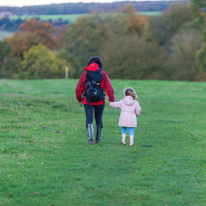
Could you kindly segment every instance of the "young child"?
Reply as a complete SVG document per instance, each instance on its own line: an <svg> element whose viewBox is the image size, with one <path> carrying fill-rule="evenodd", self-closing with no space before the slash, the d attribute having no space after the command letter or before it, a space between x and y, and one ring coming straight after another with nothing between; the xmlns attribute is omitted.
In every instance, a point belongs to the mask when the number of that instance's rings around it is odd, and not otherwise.
<svg viewBox="0 0 206 206"><path fill-rule="evenodd" d="M120 108L121 110L120 119L119 117L119 122L118 126L121 126L122 128L122 144L125 145L126 143L126 137L127 127L129 127L129 133L130 137L129 146L133 146L134 144L134 127L137 127L137 120L136 118L140 115L141 109L140 105L139 105L138 101L136 101L137 96L133 89L129 88L128 87L125 91L125 98L117 102L111 102L110 101L109 106L115 108Z"/></svg>

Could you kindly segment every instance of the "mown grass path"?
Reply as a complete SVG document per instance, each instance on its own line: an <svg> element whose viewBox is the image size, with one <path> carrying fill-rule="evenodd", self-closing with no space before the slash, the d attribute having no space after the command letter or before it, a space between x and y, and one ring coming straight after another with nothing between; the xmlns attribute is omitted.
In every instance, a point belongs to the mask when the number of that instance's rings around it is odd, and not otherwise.
<svg viewBox="0 0 206 206"><path fill-rule="evenodd" d="M121 128L117 127L120 110L109 108L107 100L103 119L104 123L102 143L93 145L87 145L84 110L75 99L75 88L78 80L44 80L22 81L0 80L0 205L7 206L58 206L81 205L123 206L128 205L147 206L206 206L206 200L206 97L205 93L206 83L202 82L149 81L112 80L115 92L116 100L123 98L123 89L128 86L134 87L139 97L138 99L143 111L138 119L138 126L135 130L135 143L134 147L125 146L121 146ZM139 145L151 145L154 147L143 147Z"/></svg>

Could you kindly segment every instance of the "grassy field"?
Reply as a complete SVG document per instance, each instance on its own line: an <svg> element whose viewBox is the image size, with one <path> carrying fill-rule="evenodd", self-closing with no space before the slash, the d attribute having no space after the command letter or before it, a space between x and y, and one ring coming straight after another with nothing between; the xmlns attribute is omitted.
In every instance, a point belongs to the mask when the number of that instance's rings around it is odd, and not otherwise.
<svg viewBox="0 0 206 206"><path fill-rule="evenodd" d="M13 36L14 32L4 31L0 31L0 40L3 40L4 38L8 38Z"/></svg>
<svg viewBox="0 0 206 206"><path fill-rule="evenodd" d="M65 15L36 15L20 16L13 16L9 18L12 19L17 19L19 18L24 19L39 18L42 20L58 19L68 20L71 23L75 21L76 21L76 19L84 15L82 14L69 14Z"/></svg>
<svg viewBox="0 0 206 206"><path fill-rule="evenodd" d="M150 11L146 12L138 12L138 14L142 14L148 16L157 16L162 14L162 12L161 11L157 12L159 11L156 12L156 11L151 12Z"/></svg>
<svg viewBox="0 0 206 206"><path fill-rule="evenodd" d="M24 19L39 18L43 20L56 19L60 19L67 20L71 23L75 21L76 21L76 19L84 15L88 15L86 14L67 14L65 15L36 15L20 16L13 16L9 18L13 19L17 19L19 18ZM159 15L162 13L160 12L137 12L140 14L154 16Z"/></svg>
<svg viewBox="0 0 206 206"><path fill-rule="evenodd" d="M75 99L75 88L78 80L42 80L24 81L0 80L0 202L2 206L54 206L82 205L95 206L99 205L106 206L144 206L206 206L206 112L205 107L206 97L205 92L206 82L147 81L112 80L115 92L116 100L123 98L123 89L128 86L134 87L139 97L138 99L143 111L138 119L138 126L135 130L135 147L128 147L128 137L126 146L121 146L121 128L117 127L120 110L109 107L107 100L103 118L104 126L102 133L103 139L100 144L87 145L87 139L84 110ZM151 145L154 147L144 147L140 145Z"/></svg>

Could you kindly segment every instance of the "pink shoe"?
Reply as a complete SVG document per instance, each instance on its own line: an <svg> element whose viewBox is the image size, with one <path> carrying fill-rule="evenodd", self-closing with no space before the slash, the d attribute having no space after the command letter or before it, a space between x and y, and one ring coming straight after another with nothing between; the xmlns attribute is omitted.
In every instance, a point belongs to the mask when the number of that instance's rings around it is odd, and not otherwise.
<svg viewBox="0 0 206 206"><path fill-rule="evenodd" d="M134 144L134 137L135 136L131 135L130 136L129 146L133 146Z"/></svg>

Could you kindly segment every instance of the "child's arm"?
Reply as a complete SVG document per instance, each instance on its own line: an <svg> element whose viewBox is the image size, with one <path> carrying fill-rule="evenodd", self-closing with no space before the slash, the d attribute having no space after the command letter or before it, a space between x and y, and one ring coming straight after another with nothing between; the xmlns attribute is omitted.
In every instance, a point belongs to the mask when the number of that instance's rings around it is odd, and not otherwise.
<svg viewBox="0 0 206 206"><path fill-rule="evenodd" d="M107 74L105 72L104 84L104 88L106 91L106 93L109 98L108 100L111 102L114 102L114 98L115 100L114 95L114 91L111 83L109 78Z"/></svg>
<svg viewBox="0 0 206 206"><path fill-rule="evenodd" d="M141 112L141 108L138 102L137 101L137 105L135 111L137 118L139 116Z"/></svg>
<svg viewBox="0 0 206 206"><path fill-rule="evenodd" d="M122 100L120 101L114 102L110 102L109 105L110 107L117 108L121 108L121 104Z"/></svg>

